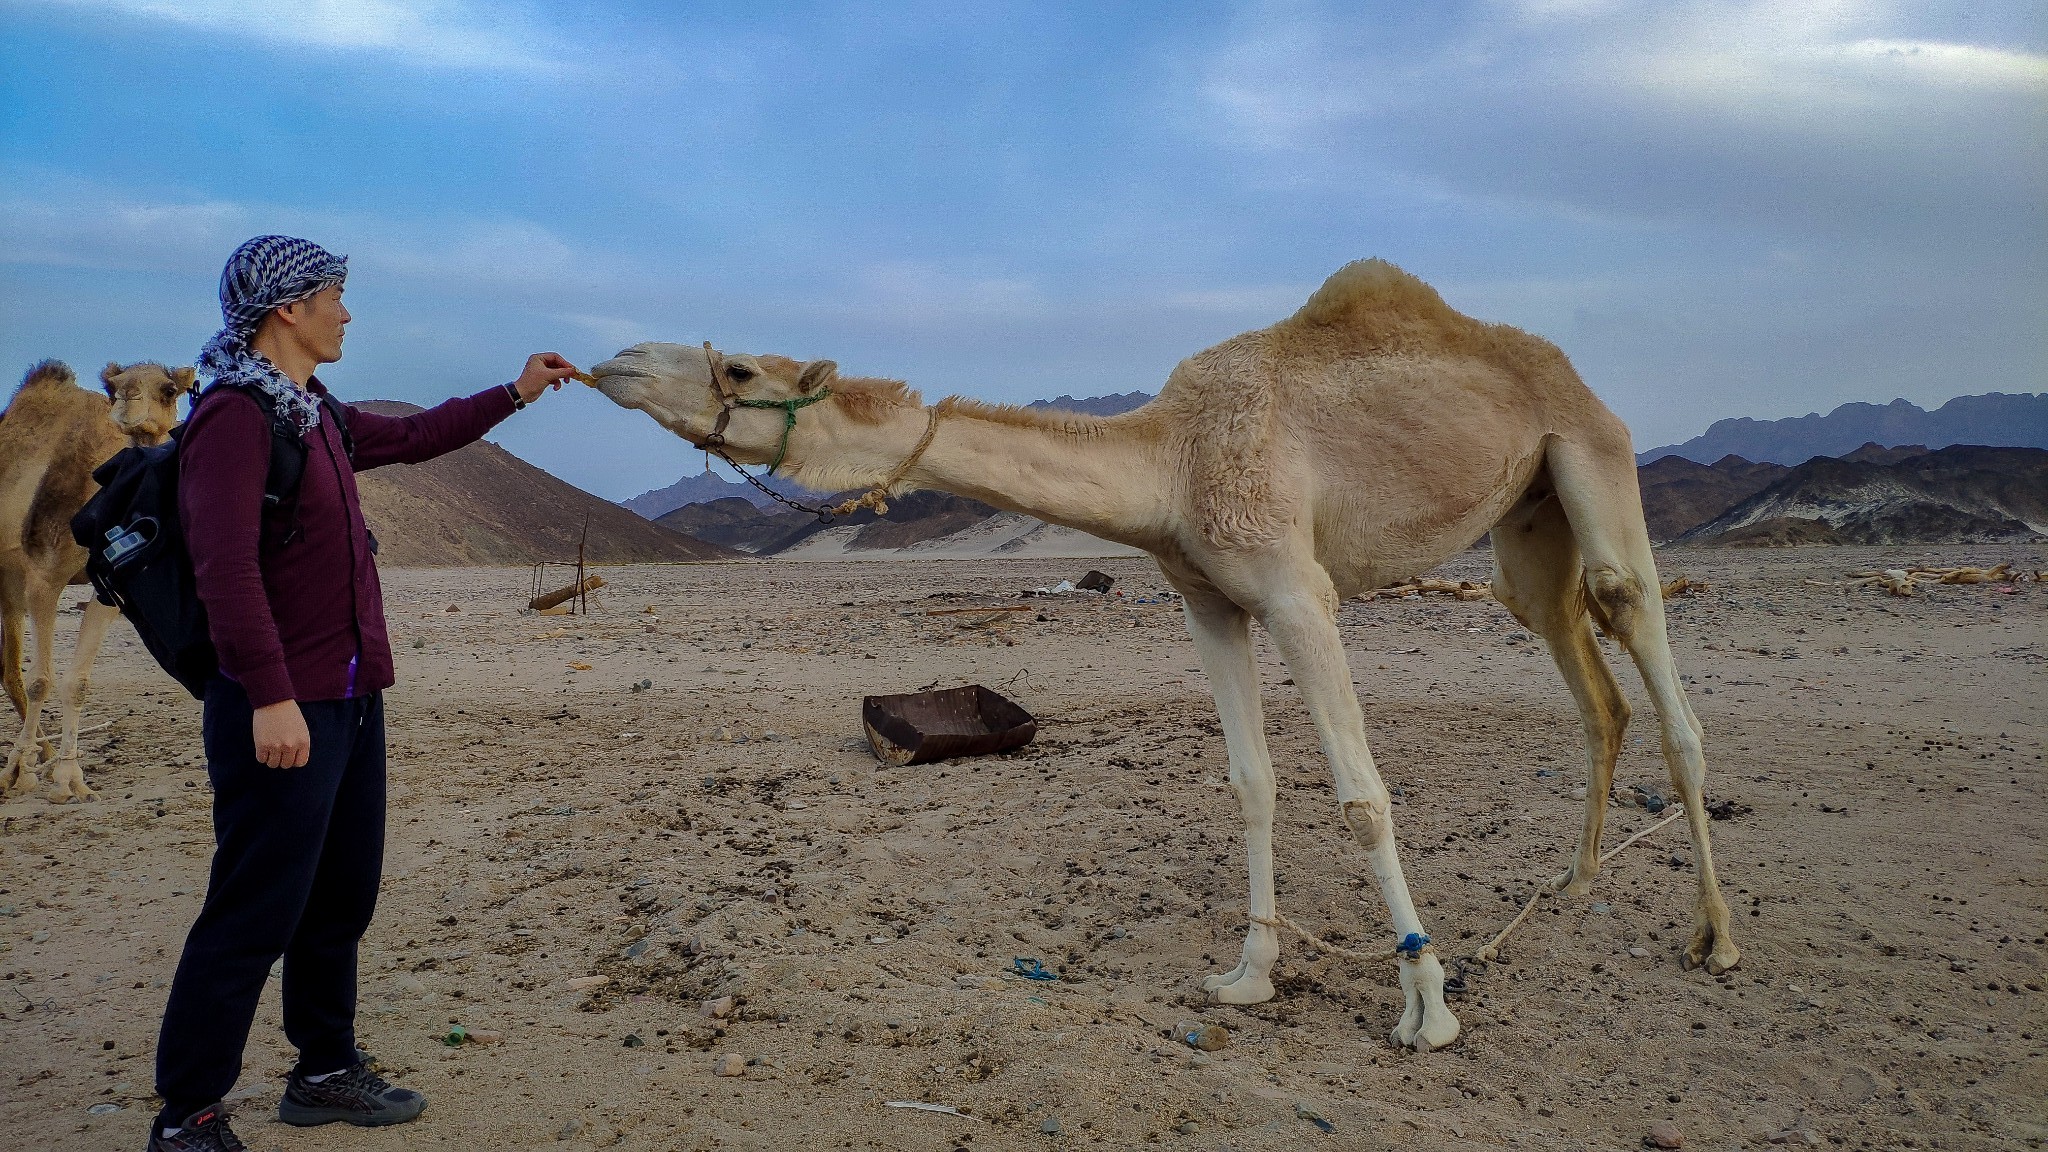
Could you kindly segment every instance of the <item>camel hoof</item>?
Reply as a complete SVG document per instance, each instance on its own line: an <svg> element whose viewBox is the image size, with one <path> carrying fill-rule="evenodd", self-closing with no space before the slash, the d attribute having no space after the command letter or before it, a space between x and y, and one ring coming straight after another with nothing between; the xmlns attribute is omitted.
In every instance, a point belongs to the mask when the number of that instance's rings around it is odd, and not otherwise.
<svg viewBox="0 0 2048 1152"><path fill-rule="evenodd" d="M1718 976L1737 967L1741 953L1729 934L1715 931L1712 927L1702 927L1696 931L1682 958L1682 967L1688 970L1704 966L1712 976Z"/></svg>
<svg viewBox="0 0 2048 1152"><path fill-rule="evenodd" d="M1263 1003L1273 998L1275 991L1269 977L1241 974L1224 982L1222 977L1211 977L1204 981L1204 989L1214 1003L1241 1005Z"/></svg>
<svg viewBox="0 0 2048 1152"><path fill-rule="evenodd" d="M1397 1026L1389 1036L1394 1047L1414 1050L1419 1054L1444 1049L1455 1043L1461 1034L1461 1025L1454 1015L1446 1010L1425 1013L1420 1024L1410 1025L1405 1015L1401 1024Z"/></svg>
<svg viewBox="0 0 2048 1152"><path fill-rule="evenodd" d="M1548 888L1552 892L1576 898L1588 895L1592 888L1594 877L1588 876L1583 879L1577 878L1577 868L1573 867L1568 869L1548 882Z"/></svg>

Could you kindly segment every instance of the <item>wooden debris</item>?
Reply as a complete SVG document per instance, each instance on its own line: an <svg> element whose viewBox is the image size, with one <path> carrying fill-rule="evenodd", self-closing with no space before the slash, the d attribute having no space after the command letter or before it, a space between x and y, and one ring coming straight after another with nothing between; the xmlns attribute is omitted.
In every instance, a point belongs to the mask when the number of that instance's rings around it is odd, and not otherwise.
<svg viewBox="0 0 2048 1152"><path fill-rule="evenodd" d="M605 586L605 580L599 575L591 574L579 582L532 598L527 606L534 611L544 611L562 604L578 596Z"/></svg>
<svg viewBox="0 0 2048 1152"><path fill-rule="evenodd" d="M1493 595L1491 582L1455 581L1432 577L1424 577L1366 592L1359 596L1359 600L1370 601L1383 597L1397 598L1410 594L1449 594L1460 600L1470 601L1491 599Z"/></svg>
<svg viewBox="0 0 2048 1152"><path fill-rule="evenodd" d="M1679 595L1708 591L1710 586L1703 582L1695 581L1687 577L1681 576L1661 586L1661 598L1667 600Z"/></svg>
<svg viewBox="0 0 2048 1152"><path fill-rule="evenodd" d="M1849 573L1846 588L1880 587L1894 596L1906 597L1917 594L1918 586L1924 584L1963 584L2014 583L2018 577L2012 573L2010 563L2001 563L1989 569L1976 566L1965 566L1938 568L1925 567Z"/></svg>

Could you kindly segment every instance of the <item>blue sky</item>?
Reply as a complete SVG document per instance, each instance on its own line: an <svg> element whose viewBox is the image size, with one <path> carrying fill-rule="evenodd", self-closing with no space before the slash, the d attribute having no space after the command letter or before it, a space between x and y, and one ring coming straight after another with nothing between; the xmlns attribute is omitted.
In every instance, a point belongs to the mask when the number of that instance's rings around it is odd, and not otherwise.
<svg viewBox="0 0 2048 1152"><path fill-rule="evenodd" d="M1527 0L1434 4L472 4L449 0L0 0L0 363L190 360L219 321L214 288L224 255L249 234L289 231L351 256L349 356L322 374L344 397L431 401L511 378L526 352L548 347L588 363L640 339L838 359L844 369L1002 401L1155 389L1180 356L1285 315L1344 261L1380 255L1431 281L1460 310L1550 336L1648 447L1689 437L1720 416L1794 416L1847 401L2044 390L2048 372L2048 35L2033 3L1637 3L1630 0ZM648 421L579 388L513 418L492 438L573 483L618 499L696 471L700 458Z"/></svg>

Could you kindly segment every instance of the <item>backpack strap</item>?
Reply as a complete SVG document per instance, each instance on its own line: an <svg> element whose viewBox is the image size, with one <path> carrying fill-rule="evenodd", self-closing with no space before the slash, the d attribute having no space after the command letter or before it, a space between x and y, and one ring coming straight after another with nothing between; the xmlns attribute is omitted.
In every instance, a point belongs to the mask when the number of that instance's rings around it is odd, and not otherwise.
<svg viewBox="0 0 2048 1152"><path fill-rule="evenodd" d="M355 447L346 407L333 397L332 393L323 393L320 397L321 406L334 422L343 446L345 456L353 466Z"/></svg>

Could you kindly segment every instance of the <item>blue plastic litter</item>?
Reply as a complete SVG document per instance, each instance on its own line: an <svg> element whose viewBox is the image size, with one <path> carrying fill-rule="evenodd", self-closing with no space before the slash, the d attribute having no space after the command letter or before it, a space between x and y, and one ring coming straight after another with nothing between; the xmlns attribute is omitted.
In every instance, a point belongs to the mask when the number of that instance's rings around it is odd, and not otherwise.
<svg viewBox="0 0 2048 1152"><path fill-rule="evenodd" d="M1055 981L1059 978L1056 973L1045 970L1038 959L1027 957L1014 957L1012 967L1014 973L1027 979L1039 981Z"/></svg>

